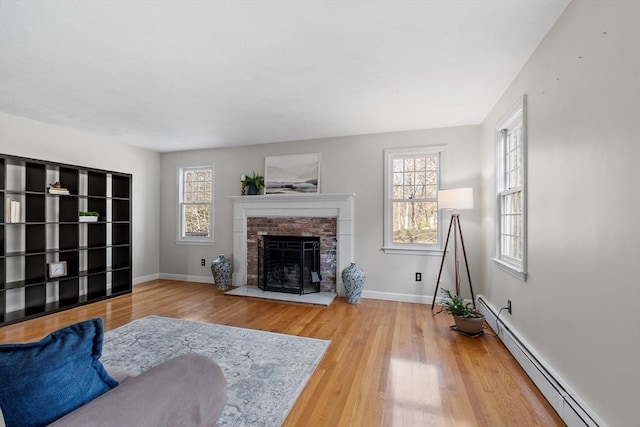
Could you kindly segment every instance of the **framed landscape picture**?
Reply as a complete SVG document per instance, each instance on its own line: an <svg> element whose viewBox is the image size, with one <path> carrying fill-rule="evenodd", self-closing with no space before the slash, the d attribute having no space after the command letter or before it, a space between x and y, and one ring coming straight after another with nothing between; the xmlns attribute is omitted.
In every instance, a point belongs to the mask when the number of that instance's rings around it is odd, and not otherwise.
<svg viewBox="0 0 640 427"><path fill-rule="evenodd" d="M308 153L306 154L299 154L272 156L267 156L265 160L265 194L290 194L313 193L319 193L319 177L320 153Z"/></svg>
<svg viewBox="0 0 640 427"><path fill-rule="evenodd" d="M65 261L61 261L57 262L51 262L48 264L49 274L49 278L53 278L62 277L67 275L67 262Z"/></svg>

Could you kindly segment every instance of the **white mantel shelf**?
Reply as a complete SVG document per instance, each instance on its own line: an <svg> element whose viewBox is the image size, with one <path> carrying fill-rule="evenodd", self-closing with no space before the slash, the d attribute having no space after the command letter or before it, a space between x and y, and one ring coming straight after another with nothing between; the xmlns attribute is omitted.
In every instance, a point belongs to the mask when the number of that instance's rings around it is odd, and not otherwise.
<svg viewBox="0 0 640 427"><path fill-rule="evenodd" d="M352 262L354 254L354 238L353 234L354 210L354 200L355 194L349 193L319 193L321 194L229 196L233 203L233 226L234 234L233 257L233 285L237 286L246 285L247 263L247 217L335 217L337 221L337 237L336 253L337 269L336 273L337 279L336 287L339 294L344 295L344 290L341 283L340 272Z"/></svg>
<svg viewBox="0 0 640 427"><path fill-rule="evenodd" d="M234 202L251 203L267 203L276 201L281 202L302 202L302 203L314 201L339 200L349 200L356 196L352 193L320 193L318 194L279 194L261 195L229 196Z"/></svg>

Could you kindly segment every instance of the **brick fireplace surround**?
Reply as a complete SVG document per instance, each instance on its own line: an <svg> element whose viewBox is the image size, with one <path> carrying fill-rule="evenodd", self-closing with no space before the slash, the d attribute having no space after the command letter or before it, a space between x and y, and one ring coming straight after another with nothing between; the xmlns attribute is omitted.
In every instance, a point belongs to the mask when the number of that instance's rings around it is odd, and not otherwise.
<svg viewBox="0 0 640 427"><path fill-rule="evenodd" d="M335 291L336 277L336 263L337 223L336 218L322 217L248 217L247 222L247 285L258 286L257 266L258 262L258 241L266 235L273 236L311 236L320 238L320 274L322 278L319 289L324 292Z"/></svg>
<svg viewBox="0 0 640 427"><path fill-rule="evenodd" d="M257 284L257 239L259 235L272 234L270 235L308 236L313 235L321 238L322 291L336 291L344 296L340 273L353 260L353 214L354 194L306 194L295 195L232 196L233 206L234 245L233 250L233 277L232 282L234 286L251 285Z"/></svg>

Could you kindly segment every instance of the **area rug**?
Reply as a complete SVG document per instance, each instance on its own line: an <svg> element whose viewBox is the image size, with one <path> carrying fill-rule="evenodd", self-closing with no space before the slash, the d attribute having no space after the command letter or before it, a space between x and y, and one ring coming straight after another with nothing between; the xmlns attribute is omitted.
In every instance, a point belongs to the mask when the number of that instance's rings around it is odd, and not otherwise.
<svg viewBox="0 0 640 427"><path fill-rule="evenodd" d="M333 292L321 292L305 294L301 295L297 294L278 292L264 291L256 286L248 286L244 285L226 292L225 295L229 295L249 297L263 299L288 302L317 305L328 306L333 302L337 294Z"/></svg>
<svg viewBox="0 0 640 427"><path fill-rule="evenodd" d="M149 316L105 333L102 360L105 366L138 372L143 372L173 357L193 352L205 355L216 361L223 369L227 382L227 402L217 426L253 426L274 427L282 424L328 348L330 341L205 323L200 323L155 316Z"/></svg>

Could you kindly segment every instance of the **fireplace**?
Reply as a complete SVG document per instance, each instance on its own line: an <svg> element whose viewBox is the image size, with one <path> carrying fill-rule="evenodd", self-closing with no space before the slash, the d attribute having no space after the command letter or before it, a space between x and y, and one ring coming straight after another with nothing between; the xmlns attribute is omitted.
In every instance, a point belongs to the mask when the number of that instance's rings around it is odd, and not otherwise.
<svg viewBox="0 0 640 427"><path fill-rule="evenodd" d="M234 235L233 254L233 286L257 285L257 245L260 237L266 235L292 235L305 236L312 235L321 237L321 291L337 292L344 296L344 290L338 273L353 261L353 227L354 194L335 194L327 193L325 194L245 196L229 196L233 201L233 231ZM292 228L298 220L292 222L291 218L299 218L301 223L331 218L335 230L329 239L327 232L287 230L280 229L274 232L271 228L261 226L255 234L251 230L256 221L260 222L266 219L289 223ZM308 224L300 225L308 229ZM327 233L327 237L323 237L323 233Z"/></svg>
<svg viewBox="0 0 640 427"><path fill-rule="evenodd" d="M305 236L270 236L266 235L258 243L258 287L265 291L270 291L301 294L320 292L321 273L320 268L320 238Z"/></svg>

